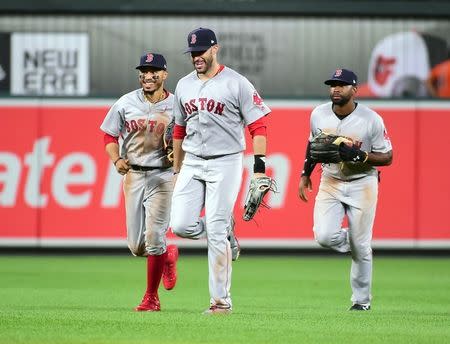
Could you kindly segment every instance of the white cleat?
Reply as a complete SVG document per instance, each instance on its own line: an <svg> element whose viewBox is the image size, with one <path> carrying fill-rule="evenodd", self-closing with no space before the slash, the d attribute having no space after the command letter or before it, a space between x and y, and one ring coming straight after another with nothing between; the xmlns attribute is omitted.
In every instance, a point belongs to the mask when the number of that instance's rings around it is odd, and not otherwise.
<svg viewBox="0 0 450 344"><path fill-rule="evenodd" d="M203 314L208 315L227 315L232 313L232 309L229 307L224 308L216 305L212 305L212 306L203 312Z"/></svg>

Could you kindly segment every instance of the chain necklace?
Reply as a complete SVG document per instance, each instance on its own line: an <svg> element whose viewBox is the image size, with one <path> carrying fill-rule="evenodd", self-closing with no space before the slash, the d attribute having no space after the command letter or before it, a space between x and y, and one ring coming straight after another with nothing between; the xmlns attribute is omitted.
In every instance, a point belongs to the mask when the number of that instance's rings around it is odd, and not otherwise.
<svg viewBox="0 0 450 344"><path fill-rule="evenodd" d="M151 103L154 104L161 101L165 99L165 92L163 89L162 92L158 99L154 100L152 99L150 95L146 94L143 90L144 97L146 101Z"/></svg>

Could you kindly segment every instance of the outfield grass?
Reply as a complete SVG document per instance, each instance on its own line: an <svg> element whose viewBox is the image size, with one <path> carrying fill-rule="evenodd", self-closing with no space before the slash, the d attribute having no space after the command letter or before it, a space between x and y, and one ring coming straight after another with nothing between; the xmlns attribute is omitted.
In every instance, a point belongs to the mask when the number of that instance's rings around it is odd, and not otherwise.
<svg viewBox="0 0 450 344"><path fill-rule="evenodd" d="M0 256L0 343L91 343L184 343L249 343L450 343L450 258L396 258L376 257L374 266L373 307L370 312L348 312L350 289L348 280L350 261L349 257L242 257L234 266L232 291L234 307L233 315L208 317L200 313L209 306L206 257L181 257L179 263L179 278L177 287L170 292L160 289L160 296L163 310L159 313L136 313L131 310L139 302L144 290L145 278L145 259L131 257L87 256L73 257L37 256L19 257Z"/></svg>

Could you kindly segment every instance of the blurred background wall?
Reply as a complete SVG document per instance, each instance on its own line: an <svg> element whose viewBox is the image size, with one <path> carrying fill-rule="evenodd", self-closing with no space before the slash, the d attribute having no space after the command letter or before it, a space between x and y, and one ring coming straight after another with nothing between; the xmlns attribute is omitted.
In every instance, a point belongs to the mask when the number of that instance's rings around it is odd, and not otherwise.
<svg viewBox="0 0 450 344"><path fill-rule="evenodd" d="M0 246L125 246L125 225L121 179L105 154L99 127L108 109L120 95L138 87L136 66L142 53L149 51L163 53L167 59L170 76L166 86L173 91L179 78L193 70L188 57L184 53L187 33L200 25L214 29L221 45L220 61L247 76L256 86L271 108L268 171L279 182L279 193L267 199L271 209L258 214L258 222L244 223L240 218L252 163L251 152L246 152L244 178L235 211L241 244L248 247L318 247L312 236L312 201L305 205L298 200L297 189L308 131L309 114L313 107L327 99L327 88L322 83L338 66L353 69L359 76L360 82L358 94L383 117L393 143L395 154L394 164L382 171L379 202L374 234L375 247L450 248L450 218L446 217L450 203L450 179L444 177L450 166L442 157L442 148L450 145L449 136L437 134L437 128L448 131L450 124L450 91L450 62L448 52L450 37L450 1L385 1L272 0L200 1L120 1L96 2L81 0L74 3L44 0L43 1L1 1L0 6L0 119L3 131L0 152ZM319 171L313 177L314 185L318 185ZM180 245L204 245L197 242L187 242Z"/></svg>
<svg viewBox="0 0 450 344"><path fill-rule="evenodd" d="M141 54L148 51L159 52L166 56L170 73L167 87L173 91L178 79L192 70L188 56L184 55L187 33L193 29L202 26L215 30L222 48L220 55L221 62L245 74L264 96L280 98L321 96L324 90L322 82L337 67L346 67L354 70L365 85L374 73L384 68L391 68L401 71L397 78L406 77L418 78L424 81L435 64L448 60L448 44L450 40L450 4L444 1L266 1L128 1L124 3L120 1L93 3L86 1L63 3L52 1L42 1L37 4L31 1L3 2L0 6L0 33L84 33L89 41L89 88L87 96L118 96L138 86L135 67ZM405 86L401 90L367 91L365 86L363 95L377 97L430 96L427 92L416 90L404 91ZM427 43L422 47L420 39L410 42L408 38L386 42L379 52L374 50L382 40L392 35L415 32ZM397 57L397 65L388 67L377 65L375 53ZM417 74L405 64L419 64ZM430 37L440 42L428 43ZM420 50L426 56L420 60Z"/></svg>

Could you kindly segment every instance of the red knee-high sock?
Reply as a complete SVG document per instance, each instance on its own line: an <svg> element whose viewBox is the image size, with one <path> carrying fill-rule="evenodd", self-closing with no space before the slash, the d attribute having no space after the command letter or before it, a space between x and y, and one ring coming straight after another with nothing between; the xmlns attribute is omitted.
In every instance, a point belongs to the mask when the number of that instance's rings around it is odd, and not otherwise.
<svg viewBox="0 0 450 344"><path fill-rule="evenodd" d="M161 255L149 255L147 258L147 293L153 294L157 294L160 283L162 276L165 261L167 254L165 253Z"/></svg>

